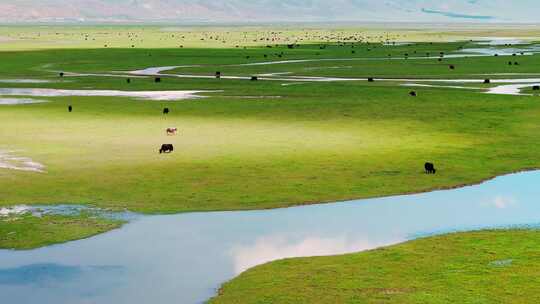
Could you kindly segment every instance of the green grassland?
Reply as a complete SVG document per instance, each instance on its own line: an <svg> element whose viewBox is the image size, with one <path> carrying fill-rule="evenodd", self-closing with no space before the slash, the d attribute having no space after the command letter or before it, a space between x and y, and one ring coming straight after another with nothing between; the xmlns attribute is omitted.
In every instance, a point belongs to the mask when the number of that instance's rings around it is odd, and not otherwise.
<svg viewBox="0 0 540 304"><path fill-rule="evenodd" d="M437 88L416 88L419 97L408 96L410 89L391 81L312 82L283 86L283 81L258 81L164 77L162 83L154 83L153 78L133 78L129 85L124 78L88 76L59 78L57 72L116 73L155 66L200 65L196 68L181 68L172 72L212 75L218 70L227 75L246 75L287 72L291 75L351 77L483 78L488 73L538 73L538 56L517 56L520 66L507 66L508 57L444 59L377 60L389 56L396 58L404 55L450 53L462 47L478 47L473 41L447 43L424 43L407 46L384 46L373 44L328 44L325 49L314 43L290 49L286 46L206 49L180 48L145 49L139 48L53 49L18 51L8 48L0 53L0 79L47 79L49 83L2 83L1 87L139 90L211 90L202 99L179 101L146 101L116 97L43 97L48 103L0 107L0 150L12 151L46 165L46 174L0 169L0 207L21 204L90 204L100 207L150 213L170 213L196 211L261 209L417 192L474 183L501 174L540 166L540 127L537 123L540 107L538 96L501 96L484 94L480 91ZM264 60L323 59L347 59L259 66L237 66ZM434 161L440 171L436 176L422 174L424 161ZM176 151L168 155L157 154L162 143L174 143ZM180 131L177 137L165 136L166 127L178 127ZM172 109L168 116L161 115L163 106ZM68 104L74 105L74 113L67 113ZM449 70L448 64L456 64L456 70ZM501 75L496 77L521 77Z"/></svg>
<svg viewBox="0 0 540 304"><path fill-rule="evenodd" d="M245 63L244 50L165 50L87 50L3 52L0 67L5 78L41 78L57 81L45 84L3 84L10 87L44 87L82 89L159 90L187 89L220 91L206 94L208 98L176 102L144 101L113 97L63 97L47 98L51 103L1 107L0 147L6 150L16 150L47 166L46 174L5 170L0 171L1 205L17 204L86 203L108 208L126 208L134 211L160 213L195 211L261 209L423 191L472 183L500 174L539 166L537 117L540 107L537 97L487 95L480 92L433 88L418 88L419 97L408 97L410 89L391 82L327 82L282 86L280 81L259 81L167 78L157 85L151 78L135 79L128 85L123 78L91 77L66 77L61 80L53 70L100 73L163 65L206 64L208 71L220 65ZM468 58L471 72L488 69L496 59L503 68L506 58ZM386 68L379 62L382 74L419 71L427 60L406 62L406 68ZM435 177L422 174L423 163L428 160L437 163L440 173ZM313 48L289 50L291 58L313 58ZM178 151L170 155L160 155L156 152L162 143L173 143ZM456 42L446 45L426 45L422 47L449 52L457 47ZM164 129L171 126L181 129L178 137L166 137ZM343 56L341 47L327 50L329 58ZM253 56L267 52L265 48L248 49ZM535 66L537 56L520 57ZM275 66L267 66L249 72L267 72ZM160 112L166 105L172 113L165 117ZM72 114L65 110L69 103L76 109Z"/></svg>
<svg viewBox="0 0 540 304"><path fill-rule="evenodd" d="M222 287L218 295L208 303L339 303L539 303L540 281L538 275L540 271L540 232L536 230L507 230L460 233L421 239L393 246L355 254L329 257L301 258L281 260L250 269Z"/></svg>
<svg viewBox="0 0 540 304"><path fill-rule="evenodd" d="M295 24L285 25L256 25L186 26L164 25L108 25L82 26L68 25L64 26L46 25L4 26L0 27L0 50L84 49L107 48L144 48L148 49L165 48L230 48L248 46L264 46L270 44L302 43L302 44L359 40L373 42L393 41L398 42L437 42L460 41L483 37L516 37L526 39L540 36L540 27L504 24L493 24L489 26L448 24L436 26L432 25L406 24L396 26L376 24L357 25L351 24L313 24L302 26Z"/></svg>
<svg viewBox="0 0 540 304"><path fill-rule="evenodd" d="M5 248L21 250L35 248L93 236L119 227L123 224L121 221L104 219L87 215L74 216L46 215L39 217L28 215L0 218L0 248Z"/></svg>

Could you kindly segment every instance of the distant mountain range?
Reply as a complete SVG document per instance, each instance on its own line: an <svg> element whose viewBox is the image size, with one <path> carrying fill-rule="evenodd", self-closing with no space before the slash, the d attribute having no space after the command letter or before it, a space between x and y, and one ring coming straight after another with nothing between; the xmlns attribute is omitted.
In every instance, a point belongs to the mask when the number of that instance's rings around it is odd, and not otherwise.
<svg viewBox="0 0 540 304"><path fill-rule="evenodd" d="M396 21L443 22L462 21L493 22L540 22L537 12L540 7L540 0L449 0L445 1L433 0L221 0L49 0L0 0L0 23L57 22L164 22L187 23L210 22L268 22L285 21L289 22L362 21Z"/></svg>

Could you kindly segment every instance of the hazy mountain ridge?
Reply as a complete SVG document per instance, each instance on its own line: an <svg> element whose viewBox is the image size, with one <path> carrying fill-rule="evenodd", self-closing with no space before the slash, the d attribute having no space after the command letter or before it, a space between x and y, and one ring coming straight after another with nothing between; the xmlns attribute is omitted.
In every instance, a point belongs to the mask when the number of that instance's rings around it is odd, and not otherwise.
<svg viewBox="0 0 540 304"><path fill-rule="evenodd" d="M6 0L0 2L0 22L79 21L108 21L115 22L148 21L189 22L195 21L208 22L255 22L278 21L427 21L489 20L519 22L534 22L538 20L533 13L540 5L536 0L505 1L501 0L451 0L443 2L434 0L337 0L333 1L313 0L232 0L219 1L205 0L31 0Z"/></svg>

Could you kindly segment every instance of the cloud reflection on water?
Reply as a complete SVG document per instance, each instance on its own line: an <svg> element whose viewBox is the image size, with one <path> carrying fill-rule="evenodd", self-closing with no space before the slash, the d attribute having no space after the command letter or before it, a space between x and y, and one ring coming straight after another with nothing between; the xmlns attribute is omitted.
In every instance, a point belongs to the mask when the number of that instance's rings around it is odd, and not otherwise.
<svg viewBox="0 0 540 304"><path fill-rule="evenodd" d="M292 239L281 236L265 236L257 239L252 244L234 247L231 251L235 273L239 274L252 267L272 261L286 258L299 257L321 256L336 255L356 252L375 248L390 244L397 243L406 239L399 239L387 240L383 242L372 241L367 238L352 238L344 236L336 237L322 237L310 236L300 239Z"/></svg>

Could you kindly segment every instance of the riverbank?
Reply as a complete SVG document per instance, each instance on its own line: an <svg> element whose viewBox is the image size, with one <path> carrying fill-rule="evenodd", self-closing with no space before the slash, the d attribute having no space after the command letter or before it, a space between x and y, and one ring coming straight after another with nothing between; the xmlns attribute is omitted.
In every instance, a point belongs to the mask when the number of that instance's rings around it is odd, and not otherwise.
<svg viewBox="0 0 540 304"><path fill-rule="evenodd" d="M340 255L366 251L399 244L428 236L495 228L536 229L539 225L540 207L537 203L538 191L535 186L540 180L540 172L534 171L503 176L478 185L456 189L330 204L305 206L270 210L234 212L207 212L149 216L139 216L121 229L83 240L27 251L0 250L0 280L9 280L9 285L0 285L0 290L9 299L32 303L38 298L59 304L76 302L81 299L94 302L147 302L159 297L164 302L200 303L216 295L220 285L263 264L287 258ZM132 288L150 281L166 282L157 288L134 292ZM47 289L41 288L43 272L47 273ZM22 289L29 291L23 294L14 291ZM15 208L10 212L17 212L24 208Z"/></svg>
<svg viewBox="0 0 540 304"><path fill-rule="evenodd" d="M256 267L245 272L235 279L223 285L218 296L212 299L209 303L361 303L532 303L540 301L538 273L540 269L540 260L538 248L540 244L540 230L493 230L458 233L415 240L402 244L355 254L327 257L287 259Z"/></svg>
<svg viewBox="0 0 540 304"><path fill-rule="evenodd" d="M52 215L34 216L31 214L23 214L19 215L0 216L0 249L27 250L63 243L70 241L87 238L119 228L125 223L123 221L110 219L88 215Z"/></svg>

